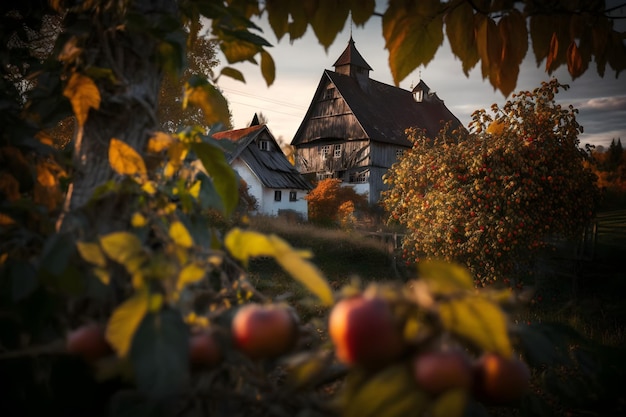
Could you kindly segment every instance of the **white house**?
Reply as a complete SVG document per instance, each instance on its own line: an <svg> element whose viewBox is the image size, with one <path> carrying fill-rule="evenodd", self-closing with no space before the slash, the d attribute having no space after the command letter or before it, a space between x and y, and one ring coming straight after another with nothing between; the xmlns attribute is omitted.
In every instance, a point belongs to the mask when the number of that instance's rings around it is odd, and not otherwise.
<svg viewBox="0 0 626 417"><path fill-rule="evenodd" d="M283 211L290 211L295 212L306 220L308 216L308 208L305 196L313 187L288 160L275 139L265 124L254 124L247 128L220 132L212 135L217 140L229 140L235 144L235 149L226 157L233 168L249 187L249 193L257 199L258 205L258 213L273 216L279 215Z"/></svg>

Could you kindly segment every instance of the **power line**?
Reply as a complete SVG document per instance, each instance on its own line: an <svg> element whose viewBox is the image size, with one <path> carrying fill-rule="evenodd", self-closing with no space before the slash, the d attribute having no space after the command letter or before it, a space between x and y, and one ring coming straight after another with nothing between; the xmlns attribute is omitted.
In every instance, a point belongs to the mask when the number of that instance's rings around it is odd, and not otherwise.
<svg viewBox="0 0 626 417"><path fill-rule="evenodd" d="M296 114L288 113L277 110L272 109L269 111L276 113L278 113L294 117L301 117L302 115L300 114ZM258 106L253 105L246 103L245 103L229 100L230 103L232 103L250 107L258 109L260 107Z"/></svg>
<svg viewBox="0 0 626 417"><path fill-rule="evenodd" d="M298 105L288 102L278 100L264 97L246 92L241 91L228 88L221 87L222 90L230 93L256 99L261 101L265 101L271 103L299 110L306 110L305 106Z"/></svg>

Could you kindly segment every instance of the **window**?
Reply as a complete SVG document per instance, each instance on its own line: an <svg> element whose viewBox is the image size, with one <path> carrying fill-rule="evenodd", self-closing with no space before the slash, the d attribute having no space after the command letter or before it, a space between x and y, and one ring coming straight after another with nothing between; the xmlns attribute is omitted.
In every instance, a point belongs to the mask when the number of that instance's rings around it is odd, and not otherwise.
<svg viewBox="0 0 626 417"><path fill-rule="evenodd" d="M335 89L334 87L330 87L325 90L323 99L333 99L335 96Z"/></svg>
<svg viewBox="0 0 626 417"><path fill-rule="evenodd" d="M349 182L352 183L366 183L368 180L368 171L362 171L360 172L356 172L350 173L349 178Z"/></svg>
<svg viewBox="0 0 626 417"><path fill-rule="evenodd" d="M401 158L404 154L404 149L396 149L396 159L397 159Z"/></svg>
<svg viewBox="0 0 626 417"><path fill-rule="evenodd" d="M281 201L282 197L282 192L280 190L276 190L274 194L274 201Z"/></svg>
<svg viewBox="0 0 626 417"><path fill-rule="evenodd" d="M330 152L330 145L324 145L320 147L320 151L321 157L322 159L326 159Z"/></svg>
<svg viewBox="0 0 626 417"><path fill-rule="evenodd" d="M336 159L341 158L342 152L342 145L340 144L335 144L334 147L334 158Z"/></svg>
<svg viewBox="0 0 626 417"><path fill-rule="evenodd" d="M290 191L289 196L289 201L293 202L296 201L297 201L297 192L295 191Z"/></svg>
<svg viewBox="0 0 626 417"><path fill-rule="evenodd" d="M260 150L264 151L268 151L269 149L269 142L266 140L260 140L258 145Z"/></svg>
<svg viewBox="0 0 626 417"><path fill-rule="evenodd" d="M317 172L316 175L318 181L325 180L323 179L333 178L333 173L331 172Z"/></svg>

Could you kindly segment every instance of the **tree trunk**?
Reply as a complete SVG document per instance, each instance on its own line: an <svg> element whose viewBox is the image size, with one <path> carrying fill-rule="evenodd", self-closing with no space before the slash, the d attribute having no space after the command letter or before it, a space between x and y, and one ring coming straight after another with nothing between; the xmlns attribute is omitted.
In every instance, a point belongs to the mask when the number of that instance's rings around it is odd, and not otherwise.
<svg viewBox="0 0 626 417"><path fill-rule="evenodd" d="M75 138L74 160L75 174L67 195L63 213L58 225L60 230L73 232L82 237L92 237L128 227L130 214L130 199L124 195L108 195L93 204L90 199L97 187L117 177L109 165L108 154L110 140L114 138L124 141L142 155L148 139L158 127L156 112L159 88L162 76L157 60L158 39L120 25L112 15L120 10L103 12L92 17L92 31L81 59L92 66L111 69L116 79L115 83L105 79L96 81L101 95L100 108L91 110L82 132L78 128ZM134 0L129 9L137 12L151 24L155 25L160 16L176 14L176 2L169 0L154 1L148 0Z"/></svg>

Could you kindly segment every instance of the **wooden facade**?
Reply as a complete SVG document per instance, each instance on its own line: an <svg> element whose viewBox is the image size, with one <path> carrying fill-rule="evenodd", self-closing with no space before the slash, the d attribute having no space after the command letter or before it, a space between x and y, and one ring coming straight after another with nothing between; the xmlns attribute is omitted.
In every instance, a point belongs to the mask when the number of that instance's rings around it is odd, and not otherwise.
<svg viewBox="0 0 626 417"><path fill-rule="evenodd" d="M334 65L335 71L325 70L306 114L291 143L296 149L296 167L302 173L313 179L338 178L346 185L354 186L357 191L368 193L370 204L376 204L384 187L382 177L404 151L412 146L406 137L406 129L413 127L425 129L428 135L434 137L445 122L462 125L423 81L410 91L369 79L370 67L354 46L354 41L350 38L348 45Z"/></svg>

